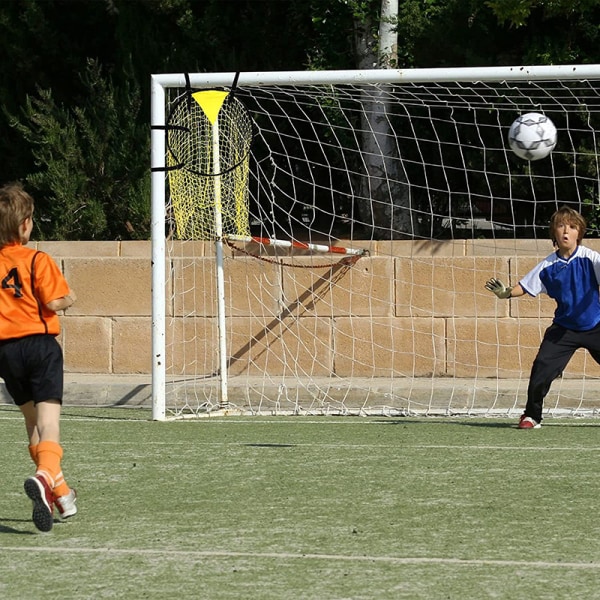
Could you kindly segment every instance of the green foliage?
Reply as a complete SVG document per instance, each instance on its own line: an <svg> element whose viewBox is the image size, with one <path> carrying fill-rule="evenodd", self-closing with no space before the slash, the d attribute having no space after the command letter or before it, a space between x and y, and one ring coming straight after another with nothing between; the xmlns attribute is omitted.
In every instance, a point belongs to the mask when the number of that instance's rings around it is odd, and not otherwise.
<svg viewBox="0 0 600 600"><path fill-rule="evenodd" d="M345 0L337 0L333 3L329 0L310 0L310 11L313 30L313 44L307 50L309 68L315 70L331 68L348 68L354 62L353 45L353 36L355 22L352 11ZM335 29L336 35L331 35L331 31Z"/></svg>
<svg viewBox="0 0 600 600"><path fill-rule="evenodd" d="M99 63L90 60L81 80L87 92L82 104L58 105L51 90L38 89L37 96L28 96L21 115L11 117L11 124L20 132L30 145L37 170L25 178L36 199L36 214L39 238L44 239L135 239L148 237L150 218L148 157L149 151L149 134L147 128L138 125L141 102L139 86L127 82L118 90L109 78L104 77Z"/></svg>
<svg viewBox="0 0 600 600"><path fill-rule="evenodd" d="M554 18L565 19L570 19L574 16L593 12L598 6L597 0L487 0L485 3L495 14L500 22L508 22L515 27L522 27L526 25L531 17L537 12L541 11L546 19Z"/></svg>
<svg viewBox="0 0 600 600"><path fill-rule="evenodd" d="M600 6L597 0L487 0L484 4L492 11L499 23L507 23L510 28L521 30L522 64L561 64L598 62L598 46L600 42L600 30L596 24L600 16Z"/></svg>
<svg viewBox="0 0 600 600"><path fill-rule="evenodd" d="M443 14L448 3L442 0L408 0L399 4L398 27L398 56L399 66L410 67L416 65L416 56L418 43L431 27L434 22Z"/></svg>
<svg viewBox="0 0 600 600"><path fill-rule="evenodd" d="M526 22L531 12L534 5L538 4L537 0L490 0L485 4L493 10L500 22L508 21L514 26L519 27L523 26Z"/></svg>
<svg viewBox="0 0 600 600"><path fill-rule="evenodd" d="M11 119L0 120L0 181L25 179L36 193L39 234L43 237L109 239L148 236L150 202L148 165L150 74L162 72L219 72L355 68L373 65L383 0L235 0L86 0L11 0L0 4L0 106ZM394 23L398 34L397 68L540 64L600 63L600 4L595 0L401 0ZM367 40L361 49L356 39Z"/></svg>

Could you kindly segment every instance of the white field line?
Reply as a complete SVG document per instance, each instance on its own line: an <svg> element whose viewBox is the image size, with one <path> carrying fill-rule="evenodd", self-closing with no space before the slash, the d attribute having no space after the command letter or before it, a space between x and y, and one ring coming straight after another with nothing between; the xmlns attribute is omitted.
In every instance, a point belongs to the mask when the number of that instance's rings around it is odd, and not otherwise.
<svg viewBox="0 0 600 600"><path fill-rule="evenodd" d="M600 452L600 446L545 447L541 446L528 447L514 446L480 445L441 445L430 444L426 445L414 444L346 444L309 442L311 443L257 441L237 442L206 442L194 440L193 447L210 447L214 448L235 447L253 447L259 450L263 448L267 450L272 449L312 448L353 449L361 450L368 449L431 450L504 451L587 452ZM97 446L115 446L122 447L130 445L139 446L139 441L120 440L118 441L97 441L93 443ZM191 445L189 441L171 442L145 440L143 446L166 446L170 447ZM87 441L70 440L64 443L65 447L74 447L80 445L89 445ZM9 442L11 446L16 442Z"/></svg>
<svg viewBox="0 0 600 600"><path fill-rule="evenodd" d="M479 416L475 417L463 416L449 417L439 416L407 416L409 417L379 415L360 417L354 415L341 417L321 416L315 421L312 417L301 415L291 417L275 416L266 421L260 417L249 416L242 419L235 417L216 417L208 418L200 417L194 420L198 425L205 426L225 426L231 424L254 426L259 424L274 426L291 424L298 425L355 425L360 426L371 425L375 426L388 425L392 422L397 421L404 424L439 424L463 422L465 424L474 423L497 422L513 424L516 431L516 416ZM580 417L572 417L568 416L556 417L545 417L543 429L550 427L600 427L600 418L584 420ZM108 418L88 416L73 416L68 414L69 407L65 407L65 412L61 417L62 421L107 423L145 423L152 422L151 418ZM3 416L0 409L0 420L12 421L22 419L21 413L14 407L7 405L9 409ZM166 423L192 423L194 419L172 420ZM529 432L519 432L520 435L527 435ZM542 435L537 431L531 435ZM157 427L163 425L157 422ZM115 409L115 413L120 409Z"/></svg>
<svg viewBox="0 0 600 600"><path fill-rule="evenodd" d="M410 557L351 555L275 552L246 552L217 550L213 551L207 550L201 551L133 548L129 549L121 548L101 547L95 548L87 547L72 548L61 546L60 551L61 555L68 554L115 555L119 556L128 555L142 555L151 557L158 556L201 558L240 558L263 559L332 561L347 562L371 562L401 565L444 564L456 566L483 566L576 569L600 569L600 562L569 562L527 561L488 559L469 559L430 557ZM42 553L56 553L57 548L44 546L11 546L0 549L0 554L20 552L29 554L37 552Z"/></svg>
<svg viewBox="0 0 600 600"><path fill-rule="evenodd" d="M394 449L403 450L407 449L426 450L466 450L471 451L475 450L488 451L542 451L553 452L557 451L564 452L600 452L600 446L547 447L539 446L530 447L510 446L478 445L436 445L432 444L426 445L404 444L345 444L312 442L308 443L256 441L238 442L204 442L194 440L193 444L196 448L200 446L211 447L253 447L258 450L262 448L269 449L292 449L296 447L314 448L351 449L361 450L368 449L374 450L379 449ZM162 442L146 440L143 446L189 446L191 442ZM96 445L118 446L122 447L128 445L140 446L138 442L122 440L124 441L96 441ZM76 440L71 440L64 445L67 446L87 445L89 442L80 442Z"/></svg>
<svg viewBox="0 0 600 600"><path fill-rule="evenodd" d="M295 447L306 447L360 449L369 448L395 448L433 450L437 449L446 450L462 450L537 451L573 451L596 452L600 451L600 446L534 446L530 447L490 445L435 444L344 444L311 442L307 443L292 442L280 444L284 446ZM198 421L199 425L204 426L209 425L246 424L250 425L259 424L274 426L281 424L324 424L363 425L367 424L376 425L389 425L385 418L358 420L351 420L347 417L335 421L328 417L316 421L310 420L305 417L295 417L291 419L276 419L267 421L250 418L241 420L228 418L224 418L217 421ZM61 421L86 422L92 422L109 425L116 422L135 423L147 423L147 420L125 419L107 419L91 417L76 417L70 420L68 416L63 416ZM204 442L197 440L193 445L210 447L253 446L261 446L260 442L255 441L237 442ZM144 442L145 445L167 446L189 445L189 441L175 442L177 441L162 442L149 439ZM568 423L561 423L566 426L600 426L600 421L574 423L567 419ZM22 421L22 416L20 412L16 412L9 416L0 416L0 421ZM127 440L113 441L98 441L98 445L113 445L124 446L128 444ZM518 432L519 436L528 435L540 436L544 433L536 432ZM68 443L69 447L87 443L74 440ZM418 422L434 422L432 419L424 418ZM435 422L443 423L446 418L436 418ZM554 423L555 427L562 424ZM133 440L130 444L137 445ZM465 418L465 423L471 420ZM275 448L279 443L273 443Z"/></svg>

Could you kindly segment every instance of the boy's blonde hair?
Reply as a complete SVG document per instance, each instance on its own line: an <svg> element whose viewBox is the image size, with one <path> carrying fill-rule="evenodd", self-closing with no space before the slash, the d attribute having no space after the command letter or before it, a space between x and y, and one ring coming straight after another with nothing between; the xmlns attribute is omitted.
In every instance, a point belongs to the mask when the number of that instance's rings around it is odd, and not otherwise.
<svg viewBox="0 0 600 600"><path fill-rule="evenodd" d="M34 204L33 198L25 191L20 183L11 183L0 187L0 248L10 244L20 242L20 234L19 229L24 220L33 216Z"/></svg>
<svg viewBox="0 0 600 600"><path fill-rule="evenodd" d="M556 228L563 224L567 224L578 229L578 236L577 241L578 245L581 243L586 231L587 224L585 218L577 211L567 206L562 206L551 217L549 228L550 237L554 245L556 245Z"/></svg>

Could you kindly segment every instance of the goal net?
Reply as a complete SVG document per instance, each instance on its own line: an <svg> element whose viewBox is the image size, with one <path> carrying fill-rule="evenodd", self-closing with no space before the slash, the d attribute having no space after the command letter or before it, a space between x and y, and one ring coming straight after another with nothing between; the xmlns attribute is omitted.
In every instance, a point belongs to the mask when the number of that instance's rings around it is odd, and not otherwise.
<svg viewBox="0 0 600 600"><path fill-rule="evenodd" d="M548 233L548 218L563 203L578 209L588 218L588 246L600 250L597 240L599 177L596 134L600 129L600 65L553 67L153 75L152 82L153 339L153 412L156 419L229 413L274 414L378 414L387 415L520 414L525 404L529 370L555 306L548 297L500 301L483 286L492 275L512 285L553 249ZM599 367L585 352L579 350L561 378L555 381L545 403L545 414L595 414L600 405ZM534 111L549 116L559 133L555 150L543 160L526 161L512 153L506 136L517 116Z"/></svg>

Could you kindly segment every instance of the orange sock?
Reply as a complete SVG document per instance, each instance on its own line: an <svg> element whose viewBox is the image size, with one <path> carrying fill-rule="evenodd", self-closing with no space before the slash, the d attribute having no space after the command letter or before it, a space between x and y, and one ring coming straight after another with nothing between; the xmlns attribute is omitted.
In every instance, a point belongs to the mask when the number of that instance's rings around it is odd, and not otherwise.
<svg viewBox="0 0 600 600"><path fill-rule="evenodd" d="M38 459L37 455L38 449L38 445L36 444L34 445L29 445L28 447L31 458L36 465L37 467L38 463Z"/></svg>
<svg viewBox="0 0 600 600"><path fill-rule="evenodd" d="M37 449L38 468L36 473L45 477L52 489L54 487L57 477L61 472L61 461L63 454L62 448L57 442L49 441L43 441L38 444Z"/></svg>

